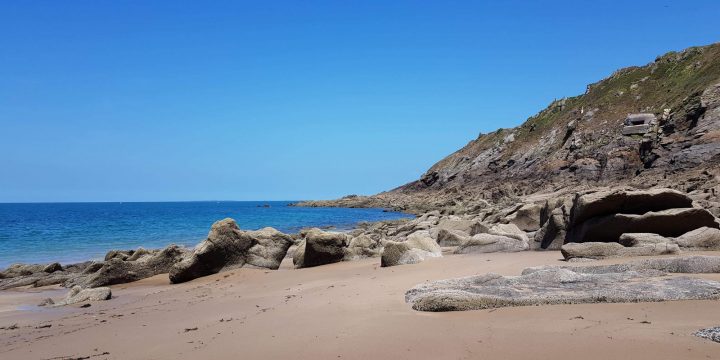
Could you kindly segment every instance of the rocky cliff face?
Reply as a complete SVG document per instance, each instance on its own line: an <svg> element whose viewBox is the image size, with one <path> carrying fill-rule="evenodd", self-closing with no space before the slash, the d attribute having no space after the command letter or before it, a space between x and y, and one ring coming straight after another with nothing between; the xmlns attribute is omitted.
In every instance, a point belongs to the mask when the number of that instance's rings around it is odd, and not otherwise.
<svg viewBox="0 0 720 360"><path fill-rule="evenodd" d="M702 191L701 200L716 201L714 190L720 151L720 43L664 54L650 64L618 70L609 77L589 86L583 95L557 100L518 127L482 134L464 147L435 164L418 180L395 189L372 197L347 197L336 203L346 206L388 206L420 212L432 208L444 208L451 212L482 208L487 200L492 203L514 202L517 198L540 192L575 191L590 187L619 185L640 188L659 186L671 187L685 192ZM656 120L643 131L633 133L625 128L628 114L652 114Z"/></svg>

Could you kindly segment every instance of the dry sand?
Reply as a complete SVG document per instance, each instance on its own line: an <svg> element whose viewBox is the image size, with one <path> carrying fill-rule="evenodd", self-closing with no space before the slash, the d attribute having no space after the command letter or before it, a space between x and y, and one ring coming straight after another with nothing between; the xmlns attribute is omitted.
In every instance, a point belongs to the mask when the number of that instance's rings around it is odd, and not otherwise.
<svg viewBox="0 0 720 360"><path fill-rule="evenodd" d="M41 292L36 289L0 292L0 328L17 323L17 329L0 330L0 359L60 359L64 357L89 357L95 359L487 359L720 359L720 345L691 335L698 329L720 325L720 301L687 301L656 303L565 305L508 308L464 312L426 313L413 311L404 301L404 291L421 282L488 272L517 276L524 267L546 264L562 265L559 252L524 252L449 256L414 265L380 268L378 259L368 259L293 271L287 259L279 271L243 269L215 275L178 285L170 285L166 275L113 287L114 298L110 301L93 303L91 307L40 308L35 306L44 297L60 298L65 290ZM701 276L720 281L720 273Z"/></svg>

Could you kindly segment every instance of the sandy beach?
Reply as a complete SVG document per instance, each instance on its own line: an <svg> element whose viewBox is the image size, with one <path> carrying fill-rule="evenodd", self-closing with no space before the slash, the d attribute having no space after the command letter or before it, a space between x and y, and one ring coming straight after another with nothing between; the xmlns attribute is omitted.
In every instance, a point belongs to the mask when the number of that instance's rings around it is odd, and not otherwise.
<svg viewBox="0 0 720 360"><path fill-rule="evenodd" d="M685 301L654 303L564 305L505 308L475 311L432 313L414 311L404 300L405 291L415 285L427 281L491 272L516 276L525 267L549 264L562 265L560 252L534 252L451 255L414 265L381 268L377 258L295 270L287 258L278 271L243 269L213 275L182 284L170 285L166 274L113 288L113 300L93 303L91 307L42 308L34 306L46 297L60 297L65 290L51 289L22 289L3 292L0 300L0 353L2 359L52 359L75 358L110 359L235 359L239 358L260 359L356 359L379 358L408 359L577 359L633 358L638 359L719 359L718 344L691 335L695 331L720 324L720 308L718 301ZM720 274L693 275L720 281ZM591 264L628 261L628 259L598 261Z"/></svg>

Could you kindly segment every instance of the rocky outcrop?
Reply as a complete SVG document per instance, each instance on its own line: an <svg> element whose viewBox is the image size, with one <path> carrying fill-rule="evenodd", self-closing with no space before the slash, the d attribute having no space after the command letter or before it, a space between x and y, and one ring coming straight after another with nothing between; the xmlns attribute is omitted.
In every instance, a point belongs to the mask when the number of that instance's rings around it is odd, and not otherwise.
<svg viewBox="0 0 720 360"><path fill-rule="evenodd" d="M451 311L474 310L513 306L561 304L642 302L682 300L720 299L720 282L688 277L666 277L657 272L647 273L634 271L599 273L580 273L567 268L547 268L525 273L520 276L503 276L495 274L480 275L463 278L430 282L419 285L406 292L405 299L417 311Z"/></svg>
<svg viewBox="0 0 720 360"><path fill-rule="evenodd" d="M324 265L342 261L346 255L346 250L350 241L348 234L336 232L324 232L318 229L312 229L304 234L304 240L298 247L293 258L293 262L296 268L303 268ZM355 245L361 245L359 242Z"/></svg>
<svg viewBox="0 0 720 360"><path fill-rule="evenodd" d="M679 209L671 209L645 213L641 215L633 214L617 214L594 217L572 227L569 232L565 242L618 242L623 233L653 233L665 236L674 237L702 227L719 228L715 218L708 210L693 208L681 208Z"/></svg>
<svg viewBox="0 0 720 360"><path fill-rule="evenodd" d="M73 281L73 283L86 287L93 288L103 286L132 282L157 275L162 274L169 273L174 265L182 261L188 254L188 250L176 245L171 245L161 250L148 251L142 248L132 252L129 256L113 256L100 267L97 271L86 277Z"/></svg>
<svg viewBox="0 0 720 360"><path fill-rule="evenodd" d="M692 208L692 200L687 196L675 190L669 189L653 189L645 191L633 191L619 190L592 192L587 194L578 194L574 201L570 216L570 222L572 227L577 226L583 222L592 218L618 214L635 214L640 215L646 213L678 208Z"/></svg>
<svg viewBox="0 0 720 360"><path fill-rule="evenodd" d="M430 235L428 231L417 231L407 237L406 241L387 241L382 252L381 259L381 266L385 267L418 263L423 261L427 258L442 256L442 251L439 245Z"/></svg>
<svg viewBox="0 0 720 360"><path fill-rule="evenodd" d="M64 299L59 302L54 303L54 306L62 306L74 304L82 302L88 302L108 300L111 298L112 294L111 289L107 287L102 287L90 289L83 289L79 286L73 286Z"/></svg>
<svg viewBox="0 0 720 360"><path fill-rule="evenodd" d="M487 234L477 234L459 246L453 253L458 254L483 253L500 252L514 252L528 250L529 246L527 240L521 240L507 236Z"/></svg>
<svg viewBox="0 0 720 360"><path fill-rule="evenodd" d="M291 237L272 228L266 228L256 231L241 231L234 220L229 218L214 223L206 240L198 244L190 256L173 266L169 275L171 282L176 283L184 282L223 271L247 266L251 266L270 269L277 269L293 241Z"/></svg>
<svg viewBox="0 0 720 360"><path fill-rule="evenodd" d="M648 244L641 244L631 247L627 247L617 243L588 242L586 243L572 243L566 244L561 247L561 253L566 260L578 258L593 259L600 259L621 257L644 256L678 254L680 250L677 244L667 242Z"/></svg>
<svg viewBox="0 0 720 360"><path fill-rule="evenodd" d="M470 238L469 234L459 230L439 229L437 233L437 241L440 246L447 247L457 246L469 240Z"/></svg>

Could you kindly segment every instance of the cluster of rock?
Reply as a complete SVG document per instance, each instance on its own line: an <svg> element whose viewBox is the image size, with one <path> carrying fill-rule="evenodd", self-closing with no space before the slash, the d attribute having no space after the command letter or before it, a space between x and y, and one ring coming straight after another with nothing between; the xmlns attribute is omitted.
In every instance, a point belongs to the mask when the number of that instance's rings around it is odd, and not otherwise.
<svg viewBox="0 0 720 360"><path fill-rule="evenodd" d="M615 257L677 254L685 251L706 250L720 250L720 224L710 212L699 207L685 194L669 189L637 190L611 189L599 191L587 191L568 196L532 198L502 207L488 204L476 213L456 215L430 211L412 220L388 221L361 225L351 232L330 232L315 228L302 230L298 235L288 235L272 228L251 231L241 230L233 219L224 219L213 224L207 238L191 250L173 245L158 250L110 251L102 261L63 266L57 263L46 265L14 265L0 273L0 289L22 286L42 286L60 284L66 287L95 288L135 281L160 274L168 273L171 283L179 283L228 270L247 267L277 270L284 258L291 257L295 268L306 268L378 256L383 267L417 263L446 254L462 254L559 249L566 260L582 260Z"/></svg>
<svg viewBox="0 0 720 360"><path fill-rule="evenodd" d="M425 283L414 287L406 292L405 299L416 311L455 311L484 309L513 306L560 304L636 302L709 299L720 299L720 282L688 277L670 277L664 276L666 272L709 273L720 273L720 257L691 257L689 258L649 259L628 264L592 267L545 267L525 269L521 276L504 276L496 274L489 274Z"/></svg>

